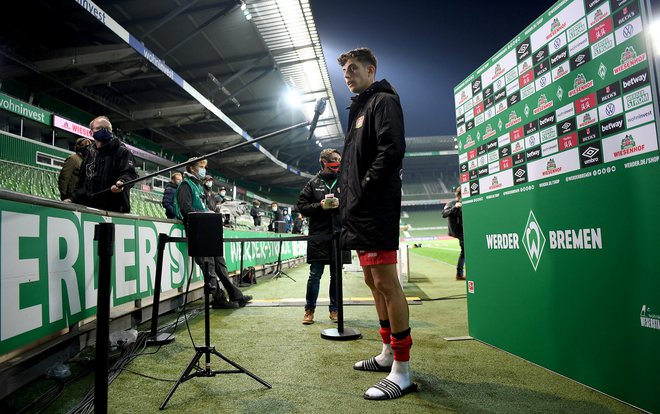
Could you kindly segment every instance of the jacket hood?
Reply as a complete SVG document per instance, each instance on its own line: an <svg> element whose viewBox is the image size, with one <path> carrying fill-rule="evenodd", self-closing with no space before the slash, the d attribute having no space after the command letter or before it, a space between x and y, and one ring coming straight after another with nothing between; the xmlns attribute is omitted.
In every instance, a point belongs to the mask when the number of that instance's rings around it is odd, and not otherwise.
<svg viewBox="0 0 660 414"><path fill-rule="evenodd" d="M392 85L385 79L375 82L359 95L356 95L351 98L353 102L361 100L366 99L376 93L382 92L398 96L398 94Z"/></svg>
<svg viewBox="0 0 660 414"><path fill-rule="evenodd" d="M188 178L197 183L198 184L203 186L201 180L196 176L186 171L184 171L183 174L184 178Z"/></svg>

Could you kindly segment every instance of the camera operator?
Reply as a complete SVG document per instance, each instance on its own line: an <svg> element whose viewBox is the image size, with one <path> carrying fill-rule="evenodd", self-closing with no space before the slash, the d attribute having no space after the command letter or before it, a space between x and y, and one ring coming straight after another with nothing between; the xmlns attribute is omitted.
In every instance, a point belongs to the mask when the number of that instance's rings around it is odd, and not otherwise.
<svg viewBox="0 0 660 414"><path fill-rule="evenodd" d="M207 207L207 199L202 186L202 182L206 174L207 160L200 160L195 163L187 166L183 181L176 190L174 208L178 218L183 220L187 228L187 215L192 212L202 212L209 211ZM248 302L252 300L252 296L244 295L239 288L234 285L229 277L224 257L215 255L213 263L209 263L209 274L216 276L211 278L211 284L214 290L213 295L212 308L236 308L240 306L245 306ZM226 289L229 301L220 287L217 283L217 279L221 282L223 287ZM201 257L194 257L195 261L198 265L203 266L203 261Z"/></svg>

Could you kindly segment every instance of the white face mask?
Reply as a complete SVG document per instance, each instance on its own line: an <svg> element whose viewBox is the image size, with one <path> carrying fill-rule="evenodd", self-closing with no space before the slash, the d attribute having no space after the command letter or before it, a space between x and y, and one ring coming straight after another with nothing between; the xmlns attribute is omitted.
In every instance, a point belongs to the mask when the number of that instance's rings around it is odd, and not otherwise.
<svg viewBox="0 0 660 414"><path fill-rule="evenodd" d="M278 209L277 207L272 207L272 211L276 212Z"/></svg>
<svg viewBox="0 0 660 414"><path fill-rule="evenodd" d="M212 188L213 183L210 181L209 181L205 183L205 186L210 189Z"/></svg>
<svg viewBox="0 0 660 414"><path fill-rule="evenodd" d="M200 179L203 179L206 175L206 168L201 167L199 168L198 169L197 174Z"/></svg>
<svg viewBox="0 0 660 414"><path fill-rule="evenodd" d="M226 191L220 191L220 195L223 196L227 195L226 194Z"/></svg>

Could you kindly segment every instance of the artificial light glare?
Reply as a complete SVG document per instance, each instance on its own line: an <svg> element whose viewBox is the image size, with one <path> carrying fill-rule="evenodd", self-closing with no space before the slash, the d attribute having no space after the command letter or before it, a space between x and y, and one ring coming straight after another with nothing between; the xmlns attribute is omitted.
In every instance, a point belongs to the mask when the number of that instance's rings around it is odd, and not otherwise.
<svg viewBox="0 0 660 414"><path fill-rule="evenodd" d="M248 21L252 19L252 16L250 12L247 8L246 3L242 1L240 7L245 17Z"/></svg>
<svg viewBox="0 0 660 414"><path fill-rule="evenodd" d="M654 50L656 56L660 56L660 17L650 24L649 30L651 36L651 40Z"/></svg>
<svg viewBox="0 0 660 414"><path fill-rule="evenodd" d="M301 98L299 94L295 91L291 90L287 92L286 98L289 104L293 107L299 107L301 103Z"/></svg>

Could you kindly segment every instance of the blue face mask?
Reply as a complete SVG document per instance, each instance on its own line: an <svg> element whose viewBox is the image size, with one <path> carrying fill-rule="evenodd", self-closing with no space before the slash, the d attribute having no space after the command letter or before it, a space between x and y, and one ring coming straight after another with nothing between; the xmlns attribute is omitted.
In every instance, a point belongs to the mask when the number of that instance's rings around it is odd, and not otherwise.
<svg viewBox="0 0 660 414"><path fill-rule="evenodd" d="M199 168L197 174L200 179L203 179L206 175L206 169L204 168Z"/></svg>
<svg viewBox="0 0 660 414"><path fill-rule="evenodd" d="M113 134L108 129L102 128L102 129L95 131L92 135L94 139L100 142L105 143L112 139L113 138Z"/></svg>

